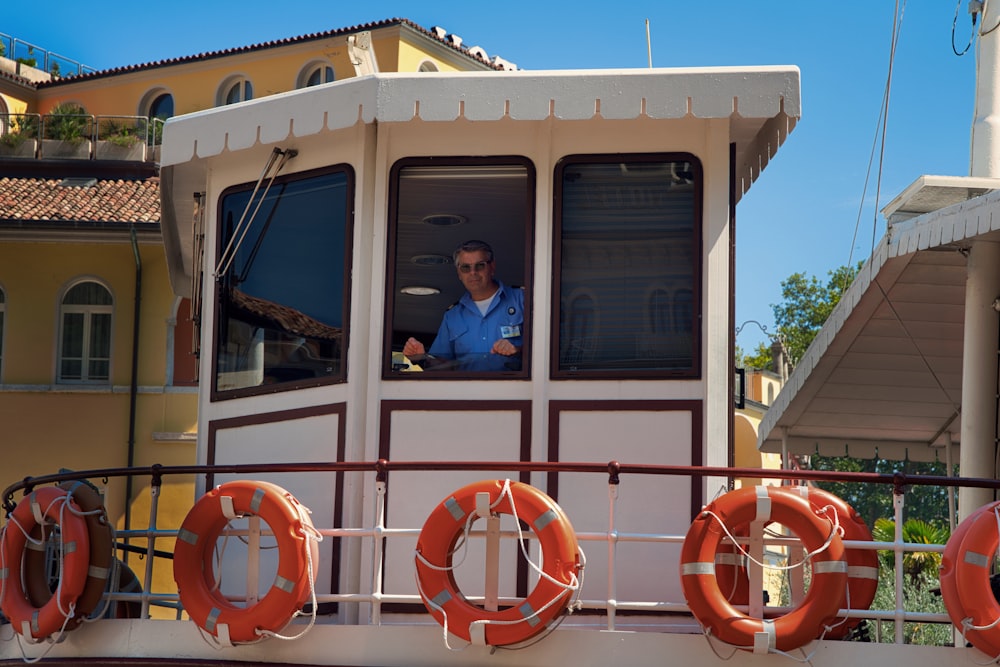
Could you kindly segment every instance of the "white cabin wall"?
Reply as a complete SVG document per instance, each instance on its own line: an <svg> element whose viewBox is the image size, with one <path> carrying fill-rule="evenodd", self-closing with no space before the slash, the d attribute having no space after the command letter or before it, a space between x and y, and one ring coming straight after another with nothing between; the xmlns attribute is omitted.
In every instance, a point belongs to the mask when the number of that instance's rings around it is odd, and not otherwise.
<svg viewBox="0 0 1000 667"><path fill-rule="evenodd" d="M705 122L709 129L705 136L705 208L703 218L703 274L705 289L703 304L702 338L703 342L703 376L705 384L705 465L728 466L729 417L734 407L730 389L730 382L733 371L729 366L728 348L734 323L730 321L730 273L729 166L730 136L728 119L718 119ZM707 490L712 496L714 483L710 482Z"/></svg>

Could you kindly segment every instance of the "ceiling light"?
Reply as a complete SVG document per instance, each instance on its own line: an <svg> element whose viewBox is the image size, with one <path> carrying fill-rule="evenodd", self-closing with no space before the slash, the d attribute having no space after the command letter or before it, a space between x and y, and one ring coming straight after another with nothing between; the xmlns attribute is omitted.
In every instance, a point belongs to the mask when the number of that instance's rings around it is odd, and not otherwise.
<svg viewBox="0 0 1000 667"><path fill-rule="evenodd" d="M435 226L455 226L463 224L468 220L463 216L455 214L431 214L421 219L423 223Z"/></svg>
<svg viewBox="0 0 1000 667"><path fill-rule="evenodd" d="M428 286L412 285L414 286L405 286L400 289L400 293L415 296L428 296L440 293L439 289L434 287Z"/></svg>
<svg viewBox="0 0 1000 667"><path fill-rule="evenodd" d="M410 262L418 265L427 266L435 266L449 264L453 262L452 258L448 256L437 254L423 254L419 255L416 255L410 258Z"/></svg>

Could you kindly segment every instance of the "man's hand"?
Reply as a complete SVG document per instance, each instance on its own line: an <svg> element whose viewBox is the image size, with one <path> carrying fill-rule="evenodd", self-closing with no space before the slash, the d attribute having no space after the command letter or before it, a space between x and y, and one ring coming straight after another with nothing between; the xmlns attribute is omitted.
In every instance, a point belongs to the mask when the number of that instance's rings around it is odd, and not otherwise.
<svg viewBox="0 0 1000 667"><path fill-rule="evenodd" d="M520 349L514 345L507 339L499 339L494 344L491 351L492 353L504 356L513 356L519 353Z"/></svg>
<svg viewBox="0 0 1000 667"><path fill-rule="evenodd" d="M410 337L403 346L403 354L408 358L413 359L416 357L422 357L426 355L426 350L424 344L412 337Z"/></svg>

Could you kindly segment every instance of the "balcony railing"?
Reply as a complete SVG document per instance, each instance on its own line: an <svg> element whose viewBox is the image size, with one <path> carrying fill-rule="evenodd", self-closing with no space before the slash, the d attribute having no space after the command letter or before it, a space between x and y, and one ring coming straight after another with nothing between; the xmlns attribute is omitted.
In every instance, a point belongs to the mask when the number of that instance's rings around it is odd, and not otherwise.
<svg viewBox="0 0 1000 667"><path fill-rule="evenodd" d="M140 116L122 116L79 114L25 114L0 114L0 159L44 159L103 160L158 162L164 120Z"/></svg>
<svg viewBox="0 0 1000 667"><path fill-rule="evenodd" d="M40 76L45 79L72 76L95 72L95 69L4 33L0 33L0 70L8 70L13 74L36 80Z"/></svg>

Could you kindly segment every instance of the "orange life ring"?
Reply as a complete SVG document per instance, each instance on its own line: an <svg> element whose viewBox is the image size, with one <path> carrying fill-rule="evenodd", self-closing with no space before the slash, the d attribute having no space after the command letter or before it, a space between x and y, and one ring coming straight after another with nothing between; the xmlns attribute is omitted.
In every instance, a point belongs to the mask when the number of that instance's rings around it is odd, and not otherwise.
<svg viewBox="0 0 1000 667"><path fill-rule="evenodd" d="M77 601L74 617L64 626L67 631L76 629L97 607L102 599L113 562L113 535L99 491L84 481L63 482L59 487L63 489L79 508L86 523L90 545L87 578L82 592ZM38 549L29 540L24 560L25 586L28 599L35 607L43 607L52 597L48 582L48 566L44 548ZM39 526L32 533L32 538L40 540L43 532Z"/></svg>
<svg viewBox="0 0 1000 667"><path fill-rule="evenodd" d="M848 568L848 582L841 597L841 609L868 609L874 599L878 584L879 559L875 550L845 548L845 558ZM835 495L815 486L796 486L792 487L777 487L780 491L805 495L816 512L823 512L827 506L832 506L838 517L838 522L844 533L841 539L857 541L872 541L871 531L857 512L847 502ZM727 600L735 606L749 604L749 583L745 557L735 545L720 543L719 551L716 555L716 575L720 589ZM831 626L820 628L816 638L843 639L863 620L838 617ZM735 537L749 537L749 524L734 527L731 531Z"/></svg>
<svg viewBox="0 0 1000 667"><path fill-rule="evenodd" d="M11 514L4 529L0 550L4 578L0 608L16 631L34 640L43 639L68 627L76 611L76 606L87 579L89 552L89 540L86 522L63 489L53 486L35 489L19 503ZM22 582L22 571L29 534L37 530L40 523L54 522L60 526L62 560L60 581L55 595L51 595L44 604L36 604L29 599ZM31 587L48 586L44 571L37 571L34 577L41 580L31 582ZM65 502L71 504L64 509Z"/></svg>
<svg viewBox="0 0 1000 667"><path fill-rule="evenodd" d="M995 511L1000 511L1000 501L981 506L960 523L947 542L940 567L940 579L942 598L952 622L976 648L991 657L1000 656L1000 624L982 630L970 629L966 624L982 627L992 625L1000 616L1000 604L993 595L990 583L990 567L999 542Z"/></svg>
<svg viewBox="0 0 1000 667"><path fill-rule="evenodd" d="M845 548L845 559L847 563L847 585L842 591L840 598L840 609L869 609L874 600L878 585L879 569L879 561L877 551L870 549ZM808 498L815 511L821 513L828 506L832 506L838 515L838 523L843 530L842 540L872 541L872 534L866 523L853 507L838 496L814 486L808 486ZM827 628L822 628L817 636L829 639L843 639L864 619L839 617Z"/></svg>
<svg viewBox="0 0 1000 667"><path fill-rule="evenodd" d="M117 582L113 586L109 586L110 592L116 592L129 593L142 592L143 588L141 583L133 570L120 560L117 560L116 566L118 570ZM136 600L113 600L109 604L104 614L103 618L132 619L141 618L142 603Z"/></svg>
<svg viewBox="0 0 1000 667"><path fill-rule="evenodd" d="M267 632L280 632L309 598L313 586L318 555L312 522L304 508L283 488L267 482L242 480L225 483L202 496L189 512L180 527L174 550L173 571L183 608L197 625L215 637L225 640L226 635L220 635L220 626L227 625L228 639L232 644L257 641ZM213 555L216 544L231 517L255 515L268 524L277 544L279 559L275 579L267 593L254 605L240 607L229 602L218 588L213 565Z"/></svg>
<svg viewBox="0 0 1000 667"><path fill-rule="evenodd" d="M424 524L417 542L415 563L420 594L430 614L451 633L467 641L473 641L473 625L482 626L484 643L493 647L519 643L540 633L568 606L580 567L579 549L573 528L561 508L547 495L531 485L507 480L486 480L462 487L436 506ZM464 596L456 583L453 571L453 552L470 516L477 511L477 493L488 494L491 513L514 515L527 524L537 537L542 552L543 574L524 602L496 611L488 611L472 603Z"/></svg>
<svg viewBox="0 0 1000 667"><path fill-rule="evenodd" d="M730 491L705 507L689 528L682 547L680 567L682 589L690 609L701 625L715 637L726 643L759 653L774 650L787 651L804 645L816 637L818 632L835 618L847 579L847 565L841 540L833 531L833 523L817 515L805 498L776 487L756 486ZM789 613L774 619L757 619L737 611L723 595L715 576L715 555L725 533L720 524L721 520L729 529L755 520L774 521L786 526L800 538L808 551L816 552L828 542L827 547L812 557L813 582L803 602Z"/></svg>

